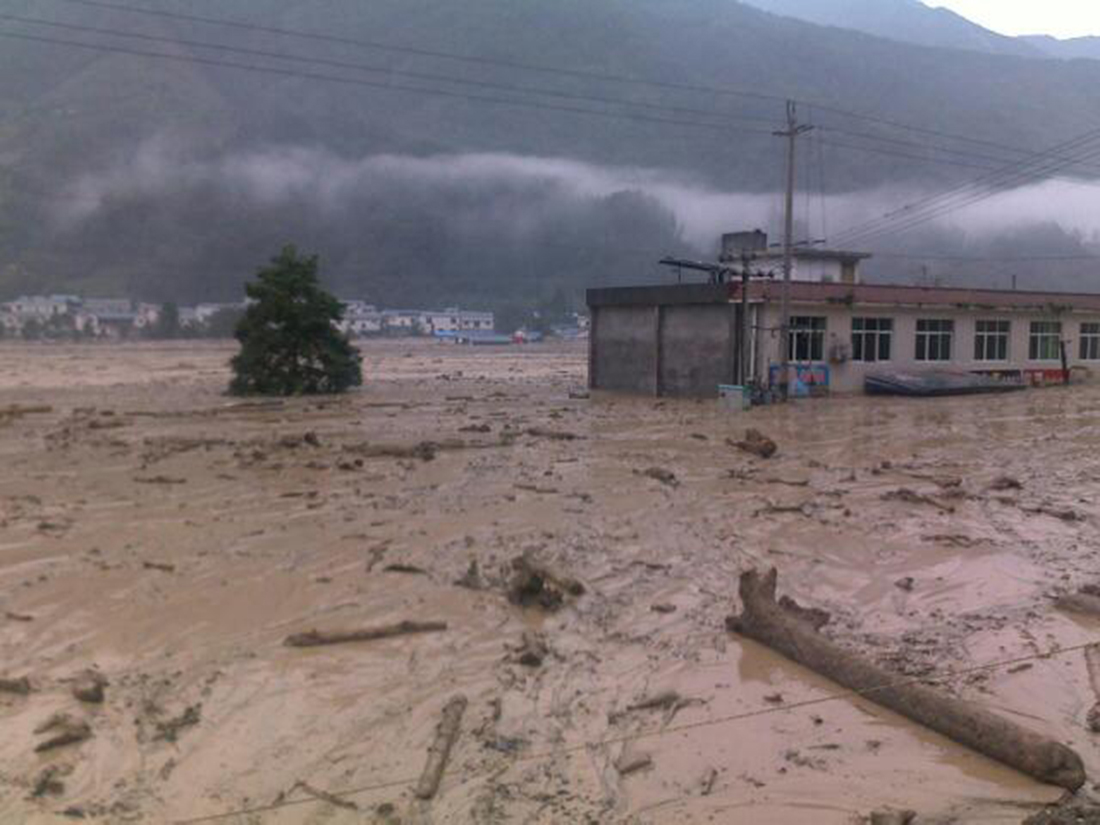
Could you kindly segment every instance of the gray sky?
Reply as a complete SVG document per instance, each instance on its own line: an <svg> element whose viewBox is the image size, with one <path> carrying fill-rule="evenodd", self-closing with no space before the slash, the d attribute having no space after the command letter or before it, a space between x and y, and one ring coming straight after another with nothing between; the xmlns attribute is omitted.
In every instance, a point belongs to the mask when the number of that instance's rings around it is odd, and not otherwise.
<svg viewBox="0 0 1100 825"><path fill-rule="evenodd" d="M1100 0L924 0L927 6L946 7L981 25L1006 35L1035 34L1048 34L1061 38L1100 34Z"/></svg>

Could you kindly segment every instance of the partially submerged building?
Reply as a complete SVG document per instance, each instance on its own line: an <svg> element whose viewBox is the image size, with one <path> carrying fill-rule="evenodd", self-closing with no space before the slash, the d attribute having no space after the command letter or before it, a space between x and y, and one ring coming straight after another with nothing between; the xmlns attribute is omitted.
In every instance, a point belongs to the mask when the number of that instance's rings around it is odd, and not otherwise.
<svg viewBox="0 0 1100 825"><path fill-rule="evenodd" d="M866 254L804 249L796 256L798 277L789 285L792 395L860 392L868 375L886 371L956 370L1041 384L1063 382L1069 372L1085 378L1100 367L1100 295L862 284L857 267ZM784 284L778 276L714 282L590 290L589 385L594 389L667 396L716 397L721 385L777 387L781 379Z"/></svg>

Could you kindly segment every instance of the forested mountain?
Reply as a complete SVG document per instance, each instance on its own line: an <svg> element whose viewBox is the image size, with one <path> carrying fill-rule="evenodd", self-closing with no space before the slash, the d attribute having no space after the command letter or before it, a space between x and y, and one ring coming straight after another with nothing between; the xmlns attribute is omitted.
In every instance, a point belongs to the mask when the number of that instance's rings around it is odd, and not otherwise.
<svg viewBox="0 0 1100 825"><path fill-rule="evenodd" d="M744 0L750 5L773 13L823 25L845 28L895 40L929 46L962 49L995 54L1036 57L1047 56L1047 51L1021 39L1004 36L988 30L945 8L932 8L917 0Z"/></svg>
<svg viewBox="0 0 1100 825"><path fill-rule="evenodd" d="M1018 38L1041 51L1047 57L1066 59L1093 59L1100 60L1100 37L1093 36L1064 39L1058 39L1043 35L1035 35Z"/></svg>
<svg viewBox="0 0 1100 825"><path fill-rule="evenodd" d="M1024 149L1044 148L1092 129L1100 97L1100 63L1054 61L912 45L777 16L731 0L286 0L144 0L141 7L309 32L397 47L398 51L136 14L71 0L1 0L0 36L0 294L58 289L188 300L234 297L242 279L286 241L320 253L327 278L342 292L394 303L496 302L600 283L650 278L660 252L692 253L690 222L709 219L715 227L765 223L782 177L782 145L771 133L782 124L785 96L812 102L799 110L819 126L820 190L837 194L897 187L907 193L944 185L1021 155L1009 150L910 132L832 111L828 106ZM709 195L741 192L752 207L716 217ZM952 149L927 164L927 143ZM657 80L657 86L609 80L607 76ZM457 53L477 60L455 61L433 52ZM116 51L92 51L76 43L105 45ZM563 69L566 73L531 71L530 65ZM216 50L212 43L252 52Z"/></svg>
<svg viewBox="0 0 1100 825"><path fill-rule="evenodd" d="M992 54L1030 57L1040 59L1100 59L1100 37L1086 37L1059 39L1046 35L1011 37L1002 35L985 28L946 8L933 8L918 0L742 0L750 6L779 15L817 24L847 29L907 43L942 48L952 48Z"/></svg>

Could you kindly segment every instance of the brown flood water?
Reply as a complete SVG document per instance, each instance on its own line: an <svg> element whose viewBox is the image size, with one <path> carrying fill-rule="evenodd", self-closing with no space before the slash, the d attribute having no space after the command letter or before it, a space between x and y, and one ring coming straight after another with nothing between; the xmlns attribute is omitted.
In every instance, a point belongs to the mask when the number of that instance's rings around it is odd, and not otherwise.
<svg viewBox="0 0 1100 825"><path fill-rule="evenodd" d="M1000 397L927 401L835 399L729 415L710 403L569 396L585 383L585 353L576 345L478 351L421 343L385 342L364 347L367 387L345 398L243 406L223 396L229 349L221 345L0 346L0 407L48 405L52 410L0 418L0 677L30 677L30 696L0 694L0 822L61 822L67 808L107 822L169 822L308 797L295 782L336 793L419 776L442 705L459 691L471 700L440 794L429 806L414 805L408 785L354 794L358 812L315 801L221 821L239 823L435 822L850 823L882 805L914 808L934 821L1013 823L1060 794L861 700L844 699L786 712L782 705L834 694L836 686L723 629L736 607L736 576L747 567L778 566L781 591L833 615L826 632L905 675L952 670L1100 639L1100 624L1055 611L1049 596L1099 579L1100 387L1057 389ZM952 691L1076 747L1095 776L1100 756L1083 720L1095 700L1081 653L958 678ZM503 598L500 569L526 549L581 578L589 592L556 614L524 612ZM282 646L290 632L379 625L407 619L447 621L447 632L307 650ZM35 728L57 711L88 721L94 736L85 742L37 754ZM411 446L425 440L465 442L428 460L356 453L364 444ZM70 677L93 665L110 679L103 705L79 704L70 694ZM762 462L726 444L749 425L764 431L781 445L778 457ZM523 667L508 654L526 629L544 632L552 652L539 669ZM640 699L671 688L693 701L669 718L663 710L622 711ZM623 749L652 756L652 766L623 777L613 767ZM777 712L654 735L623 745L624 738L769 708ZM64 789L31 799L35 782L48 766L57 766ZM474 559L490 585L481 591L454 585ZM944 507L883 497L901 488L933 497ZM993 493L989 483L1002 474L1017 478L1023 489ZM677 487L643 475L655 466L676 474ZM391 564L412 565L424 574L386 572ZM700 784L712 769L718 772L708 796Z"/></svg>

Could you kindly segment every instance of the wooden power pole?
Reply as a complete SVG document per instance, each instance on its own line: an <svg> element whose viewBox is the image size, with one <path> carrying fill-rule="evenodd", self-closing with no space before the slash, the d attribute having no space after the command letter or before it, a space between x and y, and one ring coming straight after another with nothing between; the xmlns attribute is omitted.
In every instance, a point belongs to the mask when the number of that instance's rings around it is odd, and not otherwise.
<svg viewBox="0 0 1100 825"><path fill-rule="evenodd" d="M794 249L794 200L796 181L796 147L798 137L812 130L812 125L798 123L796 102L787 101L787 130L773 133L778 137L786 138L788 142L787 153L787 175L785 209L782 306L780 331L781 335L781 358L780 389L784 400L789 399L791 354L790 339L790 304Z"/></svg>

